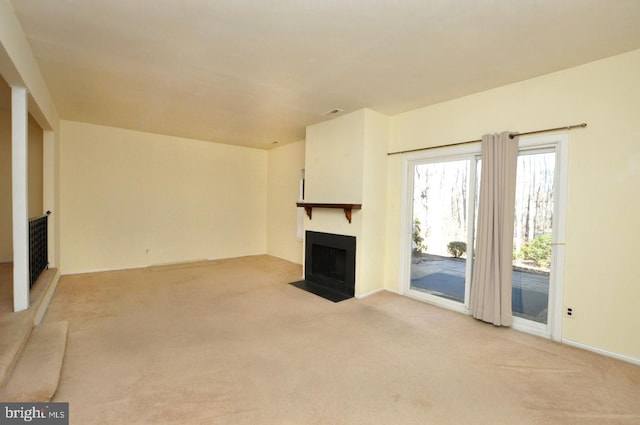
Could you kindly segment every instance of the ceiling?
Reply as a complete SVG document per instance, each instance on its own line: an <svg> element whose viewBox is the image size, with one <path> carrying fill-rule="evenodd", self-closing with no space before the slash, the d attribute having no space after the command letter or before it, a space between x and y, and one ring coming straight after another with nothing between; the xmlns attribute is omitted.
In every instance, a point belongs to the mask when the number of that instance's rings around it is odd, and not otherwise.
<svg viewBox="0 0 640 425"><path fill-rule="evenodd" d="M640 48L640 0L407 0L401 1L337 0L12 0L13 5L62 119L266 149L304 139L306 126L328 119L323 113L338 107L348 112L366 107L391 115Z"/></svg>

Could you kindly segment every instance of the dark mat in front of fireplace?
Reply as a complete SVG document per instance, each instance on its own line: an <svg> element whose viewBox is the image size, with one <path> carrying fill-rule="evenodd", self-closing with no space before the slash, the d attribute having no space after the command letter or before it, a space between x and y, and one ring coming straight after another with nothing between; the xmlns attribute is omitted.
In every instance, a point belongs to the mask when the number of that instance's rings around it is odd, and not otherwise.
<svg viewBox="0 0 640 425"><path fill-rule="evenodd" d="M333 302L338 302L343 301L347 299L353 298L353 294L348 294L332 289L328 287L311 281L305 280L294 282L289 283L296 287L324 298Z"/></svg>

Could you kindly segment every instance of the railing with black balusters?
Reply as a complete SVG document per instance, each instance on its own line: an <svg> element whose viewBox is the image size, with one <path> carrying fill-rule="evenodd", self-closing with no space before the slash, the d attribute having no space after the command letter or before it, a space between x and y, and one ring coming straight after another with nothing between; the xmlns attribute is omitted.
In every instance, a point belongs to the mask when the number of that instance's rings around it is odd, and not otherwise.
<svg viewBox="0 0 640 425"><path fill-rule="evenodd" d="M48 268L48 217L51 212L47 210L47 213L41 216L29 219L29 273L30 289L34 285L41 273Z"/></svg>

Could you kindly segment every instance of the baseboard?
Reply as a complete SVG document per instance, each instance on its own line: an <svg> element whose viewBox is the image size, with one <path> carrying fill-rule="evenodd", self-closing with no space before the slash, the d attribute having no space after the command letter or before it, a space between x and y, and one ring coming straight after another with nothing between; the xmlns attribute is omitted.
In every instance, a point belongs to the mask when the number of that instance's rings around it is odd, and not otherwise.
<svg viewBox="0 0 640 425"><path fill-rule="evenodd" d="M200 258L202 259L189 260L170 262L153 264L148 266L150 268L155 268L153 267L159 268L168 267L183 266L187 266L202 263L210 262L215 260L211 258Z"/></svg>
<svg viewBox="0 0 640 425"><path fill-rule="evenodd" d="M380 292L385 291L385 289L384 288L380 288L369 292L367 293L354 295L358 299L363 299L373 295Z"/></svg>
<svg viewBox="0 0 640 425"><path fill-rule="evenodd" d="M564 338L563 338L561 343L571 346L593 352L602 355L620 360L640 366L640 359L635 358L616 353L595 347L584 344Z"/></svg>
<svg viewBox="0 0 640 425"><path fill-rule="evenodd" d="M70 275L89 274L96 273L145 269L156 267L158 268L176 266L178 265L202 262L209 262L256 257L267 256L267 254L250 254L246 255L231 257L211 257L193 260L182 260L173 262L150 264L146 264L122 267L112 267L93 269L69 271L61 271L62 276Z"/></svg>
<svg viewBox="0 0 640 425"><path fill-rule="evenodd" d="M35 313L34 320L34 325L39 325L44 318L48 309L50 303L55 293L60 277L60 273L58 269L55 269L55 273L50 284L49 285Z"/></svg>
<svg viewBox="0 0 640 425"><path fill-rule="evenodd" d="M93 269L77 271L68 272L62 272L61 275L64 276L70 276L74 275L87 274L107 272L123 271L128 270L132 270L148 268L148 265L138 266L127 267L109 268Z"/></svg>

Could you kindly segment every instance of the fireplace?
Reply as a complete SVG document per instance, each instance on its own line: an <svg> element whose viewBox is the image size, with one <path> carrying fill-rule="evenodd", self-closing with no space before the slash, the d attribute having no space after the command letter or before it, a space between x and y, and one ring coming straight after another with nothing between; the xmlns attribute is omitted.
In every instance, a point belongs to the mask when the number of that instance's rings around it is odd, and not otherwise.
<svg viewBox="0 0 640 425"><path fill-rule="evenodd" d="M356 238L352 236L341 235L311 231L307 231L305 241L305 280L291 283L300 288L335 302L341 301L353 297L355 292L355 262Z"/></svg>

